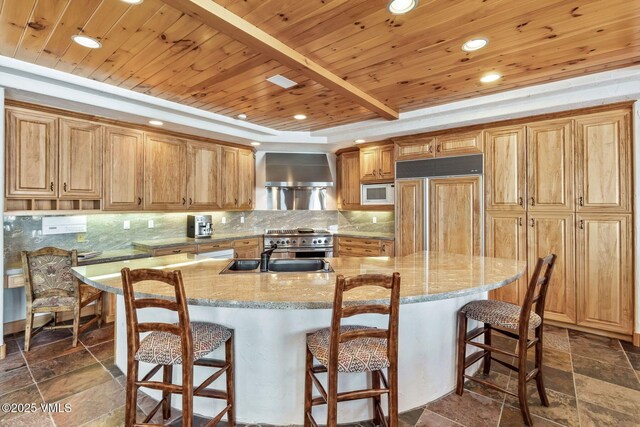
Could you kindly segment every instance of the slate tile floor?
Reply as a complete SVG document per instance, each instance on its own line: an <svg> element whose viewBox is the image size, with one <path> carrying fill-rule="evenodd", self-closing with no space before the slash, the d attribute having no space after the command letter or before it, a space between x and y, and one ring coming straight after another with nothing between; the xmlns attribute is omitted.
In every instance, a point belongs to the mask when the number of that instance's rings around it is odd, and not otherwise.
<svg viewBox="0 0 640 427"><path fill-rule="evenodd" d="M45 413L39 411L30 414L0 413L0 426L98 426L105 427L122 425L124 414L124 377L113 362L113 324L99 329L95 329L82 335L78 347L72 349L69 331L45 331L35 337L29 354L22 351L23 341L22 335L4 337L8 348L8 357L0 362L0 403L53 403L70 404L71 412ZM549 326L545 330L545 345L546 385L551 405L548 409L540 405L533 383L530 392L530 408L537 426L640 426L640 349L625 342ZM425 406L402 414L400 426L471 426L522 426L517 399L475 383L468 383L464 395L450 394ZM495 363L491 378L511 390L516 388L515 375ZM157 403L147 396L140 396L138 408L140 415L149 411ZM494 338L504 349L515 349L515 341ZM179 413L171 424L180 425Z"/></svg>

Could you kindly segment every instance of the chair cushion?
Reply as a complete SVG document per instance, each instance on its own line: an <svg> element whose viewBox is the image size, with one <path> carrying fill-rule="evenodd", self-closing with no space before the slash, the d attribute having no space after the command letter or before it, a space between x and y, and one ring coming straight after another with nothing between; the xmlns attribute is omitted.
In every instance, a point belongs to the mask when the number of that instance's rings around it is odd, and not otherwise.
<svg viewBox="0 0 640 427"><path fill-rule="evenodd" d="M182 354L181 339L179 336L166 332L151 332L141 341L140 346L135 356L136 360L155 364L166 365L182 364ZM192 322L191 326L193 341L193 361L197 360L218 348L231 337L231 331L227 328L218 324L202 322Z"/></svg>
<svg viewBox="0 0 640 427"><path fill-rule="evenodd" d="M339 344L338 363L338 372L366 372L384 369L389 367L390 365L387 355L387 340L383 338L375 338L363 337L344 342ZM328 366L330 338L330 328L324 328L308 336L307 343L309 350L318 361L324 366ZM341 326L341 332L345 332L353 330L370 329L376 329L363 326L350 326Z"/></svg>
<svg viewBox="0 0 640 427"><path fill-rule="evenodd" d="M468 303L460 310L465 313L467 317L481 322L512 329L518 329L521 307L514 304L493 300L478 300ZM537 328L543 322L538 314L531 312L529 322L529 328Z"/></svg>
<svg viewBox="0 0 640 427"><path fill-rule="evenodd" d="M57 290L73 292L75 288L75 283L71 272L72 262L70 257L54 255L42 255L38 256L32 256L28 257L28 266L31 277L31 283L34 295L37 298L45 295L48 291Z"/></svg>
<svg viewBox="0 0 640 427"><path fill-rule="evenodd" d="M71 296L64 296L56 295L54 296L42 297L34 299L32 305L32 309L48 309L50 308L53 312L56 308L63 307L72 307L76 302L76 298Z"/></svg>

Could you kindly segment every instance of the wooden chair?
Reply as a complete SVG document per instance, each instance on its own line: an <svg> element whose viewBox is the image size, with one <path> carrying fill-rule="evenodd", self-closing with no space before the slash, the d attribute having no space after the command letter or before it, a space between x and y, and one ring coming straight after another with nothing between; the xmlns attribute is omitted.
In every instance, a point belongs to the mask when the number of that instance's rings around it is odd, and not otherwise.
<svg viewBox="0 0 640 427"><path fill-rule="evenodd" d="M26 296L26 310L25 351L29 351L32 336L44 329L50 329L73 328L73 346L77 347L78 335L97 322L100 328L102 321L102 291L85 284L81 284L71 271L71 267L77 266L77 250L67 251L52 247L46 247L38 250L29 252L25 251L21 252L22 265L25 278ZM53 326L48 326L48 323L34 331L33 326L34 318L36 313L52 313ZM83 308L94 301L96 302L96 315L81 326L80 321L80 313ZM69 325L57 325L57 313L73 312L73 323Z"/></svg>
<svg viewBox="0 0 640 427"><path fill-rule="evenodd" d="M331 327L307 334L305 381L304 426L318 426L312 415L313 405L328 404L327 425L332 427L337 425L337 402L368 398L373 400L374 424L396 427L398 423L398 385L397 362L400 277L399 272L392 275L369 274L346 278L340 274L337 278ZM391 290L390 304L368 304L343 306L343 293L362 286L378 286ZM370 372L372 388L338 393L338 372ZM341 319L367 313L389 315L388 329L381 329L362 326L341 326ZM382 394L388 394L389 422L387 423L381 405ZM326 391L315 374L328 373L328 387ZM312 384L318 389L320 396L313 398ZM321 365L313 366L313 357L319 361ZM383 372L384 368L388 370L388 381Z"/></svg>
<svg viewBox="0 0 640 427"><path fill-rule="evenodd" d="M544 388L542 359L543 355L543 332L545 299L556 259L556 255L552 254L538 260L531 278L522 307L509 303L492 300L473 301L462 308L458 316L458 331L457 394L463 395L465 378L514 396L518 397L521 412L525 424L531 426L533 422L528 408L526 384L529 380L535 379L539 396L544 407L550 405ZM486 380L466 374L466 368L484 358L483 374L489 375L492 360L518 373L518 394L514 393ZM507 351L491 345L491 336L492 330L518 341L516 352ZM534 368L527 373L527 351L535 345L535 357ZM492 357L493 352L516 358L517 366ZM467 322L469 318L483 323L484 325L467 333ZM482 349L466 357L466 345L477 347ZM472 341L480 336L484 335L484 343ZM529 339L530 328L535 332L533 338ZM535 311L531 311L535 303Z"/></svg>
<svg viewBox="0 0 640 427"><path fill-rule="evenodd" d="M126 427L147 425L162 406L163 421L171 418L171 394L182 394L182 427L193 427L193 396L226 400L226 405L206 426L216 425L226 413L228 426L235 426L234 380L233 375L233 331L218 324L202 322L190 322L181 271L167 272L149 269L131 270L125 267L121 272L123 282L127 331L128 362L127 371L125 423ZM175 291L175 301L156 298L136 298L134 294L134 285L145 280L159 282L172 286ZM162 399L147 416L143 423L136 423L137 393L140 387L162 391ZM138 309L160 308L176 312L178 323L138 322ZM193 373L194 365L218 369L197 387L193 386ZM225 360L208 359L203 357L223 345L225 345ZM206 388L226 372L226 391ZM173 365L182 365L182 380L181 385L172 384ZM139 362L151 363L155 365L142 379L138 380ZM150 380L160 369L164 370L162 381ZM139 334L150 332L142 340Z"/></svg>

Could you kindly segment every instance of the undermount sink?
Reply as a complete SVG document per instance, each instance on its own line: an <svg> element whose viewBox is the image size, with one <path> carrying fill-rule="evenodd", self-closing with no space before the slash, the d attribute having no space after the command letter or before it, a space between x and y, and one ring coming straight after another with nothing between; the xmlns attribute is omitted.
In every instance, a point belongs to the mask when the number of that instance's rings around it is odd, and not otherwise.
<svg viewBox="0 0 640 427"><path fill-rule="evenodd" d="M317 259L274 259L269 261L267 272L279 273L288 272L333 272L331 265L323 259ZM259 273L260 260L256 259L235 259L228 264L219 274Z"/></svg>

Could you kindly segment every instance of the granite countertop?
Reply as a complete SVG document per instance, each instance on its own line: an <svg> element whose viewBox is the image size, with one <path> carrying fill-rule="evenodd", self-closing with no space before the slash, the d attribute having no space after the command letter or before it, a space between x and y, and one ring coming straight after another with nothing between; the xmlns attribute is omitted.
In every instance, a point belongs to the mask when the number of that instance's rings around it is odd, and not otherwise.
<svg viewBox="0 0 640 427"><path fill-rule="evenodd" d="M334 236L343 237L348 237L365 238L385 240L395 240L395 234L393 233L374 232L362 231L343 231L339 230L334 233L333 232Z"/></svg>
<svg viewBox="0 0 640 427"><path fill-rule="evenodd" d="M120 249L118 250L114 250L104 251L95 257L87 259L78 259L78 265L87 265L120 261L134 259L147 258L151 256L148 252L132 249ZM20 262L7 264L5 271L6 276L20 275L24 273Z"/></svg>
<svg viewBox="0 0 640 427"><path fill-rule="evenodd" d="M203 244L228 240L256 237L262 237L263 233L261 232L249 231L248 232L228 233L216 233L210 238L202 238L198 239L186 237L180 237L164 239L159 239L136 241L132 242L132 245L137 249L150 251L155 249L168 248L178 246L198 244Z"/></svg>
<svg viewBox="0 0 640 427"><path fill-rule="evenodd" d="M136 268L181 269L189 304L218 307L232 307L274 309L317 309L332 307L336 275L341 274L347 276L369 273L389 274L396 271L401 274L401 303L405 304L445 299L480 293L501 287L522 277L527 262L507 259L468 256L424 251L403 257L349 257L327 258L336 272L330 273L260 273L218 274L230 261L215 259L198 259L196 255L184 254L78 267L73 268L74 274L86 283L108 292L122 293L120 270L125 267ZM369 302L384 301L388 299L388 290L368 287L357 289L345 294L345 302L365 301ZM173 298L170 287L158 287L152 283L141 283L137 288L140 297Z"/></svg>

